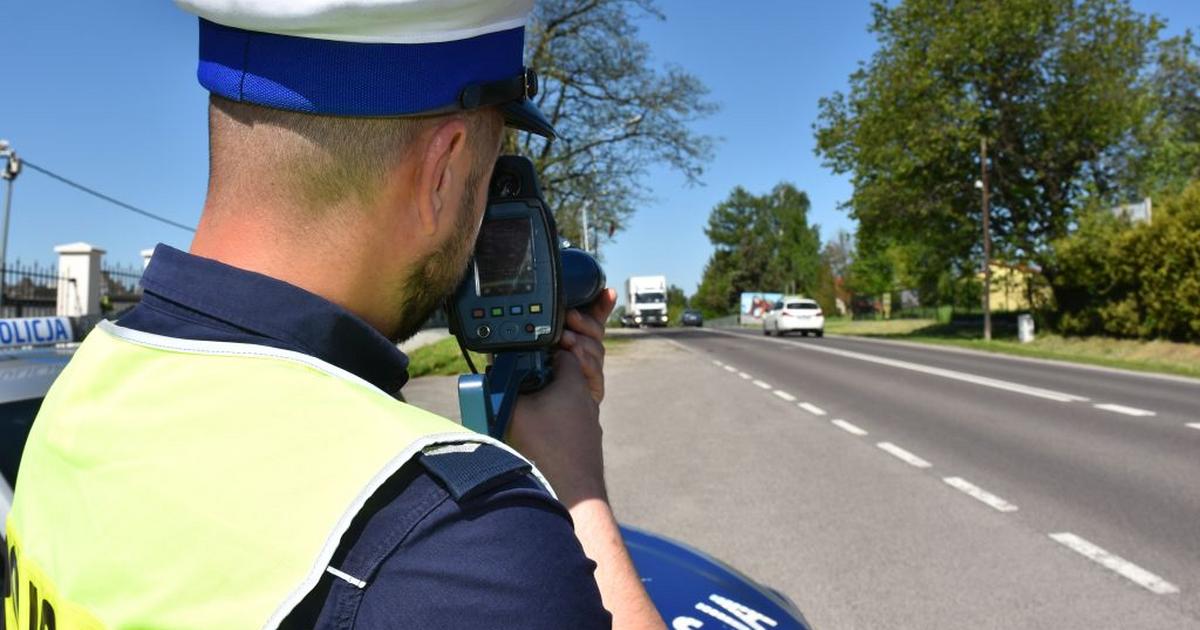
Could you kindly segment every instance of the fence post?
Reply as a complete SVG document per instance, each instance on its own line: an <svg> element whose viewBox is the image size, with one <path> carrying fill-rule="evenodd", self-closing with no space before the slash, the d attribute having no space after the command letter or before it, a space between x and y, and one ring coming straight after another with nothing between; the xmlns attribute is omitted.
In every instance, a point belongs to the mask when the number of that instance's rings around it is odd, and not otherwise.
<svg viewBox="0 0 1200 630"><path fill-rule="evenodd" d="M154 250L154 248L150 248L148 249L144 249L139 252L143 260L143 270L148 266L151 260Z"/></svg>
<svg viewBox="0 0 1200 630"><path fill-rule="evenodd" d="M56 246L54 250L59 256L58 270L60 278L58 286L57 307L57 316L79 316L97 314L101 312L100 305L101 277L100 260L105 251L88 243L78 242Z"/></svg>

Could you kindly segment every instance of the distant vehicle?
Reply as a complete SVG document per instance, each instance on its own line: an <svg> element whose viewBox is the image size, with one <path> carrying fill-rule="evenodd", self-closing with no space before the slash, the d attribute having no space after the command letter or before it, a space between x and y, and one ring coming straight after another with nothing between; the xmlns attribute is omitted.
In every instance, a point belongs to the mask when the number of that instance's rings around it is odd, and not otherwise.
<svg viewBox="0 0 1200 630"><path fill-rule="evenodd" d="M681 324L684 326L688 326L703 327L703 317L699 310L689 309L683 312L681 318Z"/></svg>
<svg viewBox="0 0 1200 630"><path fill-rule="evenodd" d="M665 276L634 276L627 279L626 286L627 307L625 312L630 321L628 325L637 327L650 325L655 326L666 326L668 322L666 293L667 289L667 284Z"/></svg>
<svg viewBox="0 0 1200 630"><path fill-rule="evenodd" d="M822 338L824 331L824 316L821 308L814 300L793 296L786 296L781 300L775 303L770 311L763 317L763 334L781 336L794 331L798 331L804 336L812 334Z"/></svg>

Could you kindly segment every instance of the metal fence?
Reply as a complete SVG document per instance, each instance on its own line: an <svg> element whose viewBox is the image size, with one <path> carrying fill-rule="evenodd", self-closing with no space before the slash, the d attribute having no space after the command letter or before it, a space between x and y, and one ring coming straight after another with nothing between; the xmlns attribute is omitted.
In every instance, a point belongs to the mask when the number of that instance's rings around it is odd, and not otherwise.
<svg viewBox="0 0 1200 630"><path fill-rule="evenodd" d="M60 277L56 265L22 264L19 260L14 263L0 268L0 317L27 317L52 316L56 314L60 283L73 283L74 280ZM76 292L70 291L71 296Z"/></svg>
<svg viewBox="0 0 1200 630"><path fill-rule="evenodd" d="M142 274L139 268L116 265L101 268L101 311L106 312L117 312L135 305L140 302L142 295L142 288L140 282Z"/></svg>

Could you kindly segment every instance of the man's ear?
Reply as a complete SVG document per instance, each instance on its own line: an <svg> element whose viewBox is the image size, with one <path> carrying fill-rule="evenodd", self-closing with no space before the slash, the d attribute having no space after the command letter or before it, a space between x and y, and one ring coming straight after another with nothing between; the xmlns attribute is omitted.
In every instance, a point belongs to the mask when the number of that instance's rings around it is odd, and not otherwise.
<svg viewBox="0 0 1200 630"><path fill-rule="evenodd" d="M467 177L464 165L468 163L466 154L467 126L463 118L455 117L439 123L430 132L425 143L417 180L417 208L422 230L425 235L431 235L437 232L442 221L456 219L448 213L457 212L458 201L465 192L462 188Z"/></svg>

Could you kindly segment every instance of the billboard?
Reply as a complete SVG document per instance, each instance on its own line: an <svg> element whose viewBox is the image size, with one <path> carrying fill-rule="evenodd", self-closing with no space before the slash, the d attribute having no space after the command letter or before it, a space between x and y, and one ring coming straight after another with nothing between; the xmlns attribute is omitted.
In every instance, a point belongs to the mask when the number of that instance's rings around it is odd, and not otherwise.
<svg viewBox="0 0 1200 630"><path fill-rule="evenodd" d="M783 293L759 292L742 292L740 296L739 323L744 325L749 324L761 324L764 314L771 309L772 305L783 298Z"/></svg>

